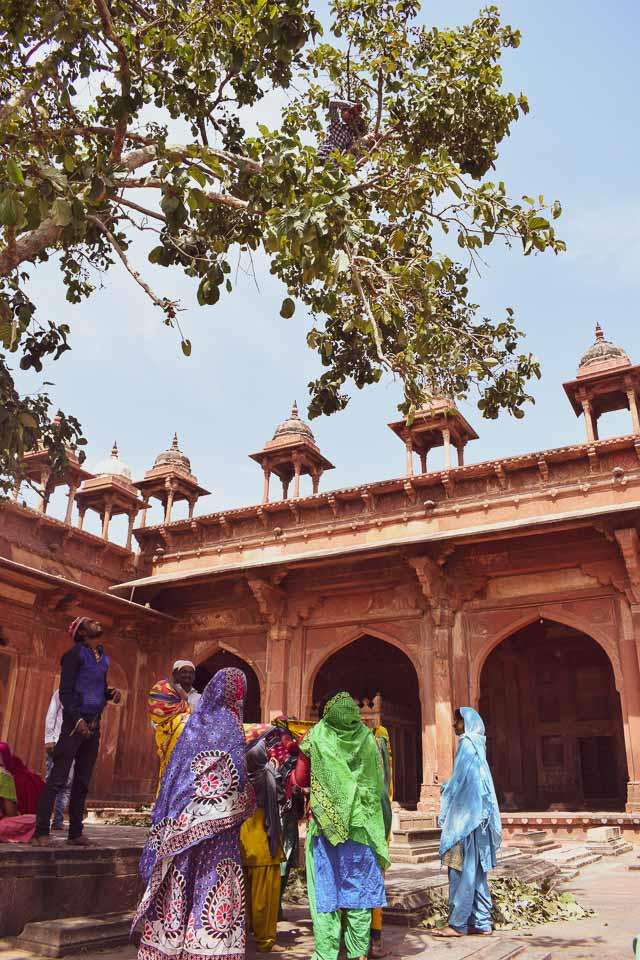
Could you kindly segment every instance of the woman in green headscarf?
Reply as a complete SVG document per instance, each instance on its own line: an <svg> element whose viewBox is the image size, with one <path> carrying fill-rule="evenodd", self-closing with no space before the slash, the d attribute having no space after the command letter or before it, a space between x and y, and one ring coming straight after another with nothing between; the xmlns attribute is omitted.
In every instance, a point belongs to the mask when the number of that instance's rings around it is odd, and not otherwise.
<svg viewBox="0 0 640 960"><path fill-rule="evenodd" d="M310 787L310 803L312 816L307 833L306 862L310 910L314 927L315 950L312 960L338 960L342 926L349 960L365 960L369 947L372 908L386 906L382 871L390 864L382 810L383 772L379 753L373 734L361 721L357 704L346 691L340 691L327 700L320 712L321 719L300 744L301 755L296 768L296 781L299 787Z"/></svg>

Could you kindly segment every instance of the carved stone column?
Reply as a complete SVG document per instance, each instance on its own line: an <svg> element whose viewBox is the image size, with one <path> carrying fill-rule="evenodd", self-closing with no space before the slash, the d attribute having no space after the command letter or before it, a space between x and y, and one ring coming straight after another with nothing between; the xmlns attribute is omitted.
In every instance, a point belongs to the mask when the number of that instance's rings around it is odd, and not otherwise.
<svg viewBox="0 0 640 960"><path fill-rule="evenodd" d="M439 804L439 784L450 776L453 758L453 744L452 687L450 663L451 637L454 614L448 598L446 578L437 563L429 557L409 558L409 563L415 571L424 596L429 605L430 636L427 640L426 667L431 676L430 689L433 702L426 707L432 720L431 730L423 730L423 781L420 800L420 809L433 811ZM426 755L427 750L432 752L431 756Z"/></svg>
<svg viewBox="0 0 640 960"><path fill-rule="evenodd" d="M629 781L627 787L627 812L640 812L640 539L635 528L615 530L615 537L624 560L628 579L625 590L629 604L630 616L623 617L623 627L619 642L620 657L623 680L622 697L626 715L623 719L628 729L629 747L627 754Z"/></svg>
<svg viewBox="0 0 640 960"><path fill-rule="evenodd" d="M272 582L258 577L249 577L247 581L257 603L261 614L267 625L266 677L267 681L263 709L263 717L265 721L287 711L288 683L288 665L291 636L291 628L286 619L286 593Z"/></svg>

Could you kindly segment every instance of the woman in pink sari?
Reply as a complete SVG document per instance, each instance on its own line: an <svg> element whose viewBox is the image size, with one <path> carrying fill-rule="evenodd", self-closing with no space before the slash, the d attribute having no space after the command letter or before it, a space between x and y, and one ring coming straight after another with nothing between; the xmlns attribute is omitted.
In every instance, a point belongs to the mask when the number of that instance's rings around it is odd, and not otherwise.
<svg viewBox="0 0 640 960"><path fill-rule="evenodd" d="M25 843L30 841L35 831L35 815L40 795L44 786L44 780L25 766L21 760L12 753L7 743L0 741L0 843L10 842Z"/></svg>

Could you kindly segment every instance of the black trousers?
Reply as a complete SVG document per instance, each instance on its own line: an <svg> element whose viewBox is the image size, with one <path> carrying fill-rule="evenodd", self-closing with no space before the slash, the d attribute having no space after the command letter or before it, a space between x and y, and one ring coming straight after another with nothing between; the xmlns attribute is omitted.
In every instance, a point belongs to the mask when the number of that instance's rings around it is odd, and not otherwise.
<svg viewBox="0 0 640 960"><path fill-rule="evenodd" d="M74 839L82 835L85 802L98 753L100 738L99 724L91 737L85 737L78 733L72 734L76 722L65 715L59 739L53 751L53 765L40 798L36 820L36 837L49 835L51 817L57 793L64 788L68 780L71 766L75 759L75 765L69 804L69 838Z"/></svg>

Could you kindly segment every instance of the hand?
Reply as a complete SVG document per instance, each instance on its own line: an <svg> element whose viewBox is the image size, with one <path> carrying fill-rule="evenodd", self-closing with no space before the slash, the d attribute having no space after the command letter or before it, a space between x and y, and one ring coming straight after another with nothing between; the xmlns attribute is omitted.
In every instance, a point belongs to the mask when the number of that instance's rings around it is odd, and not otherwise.
<svg viewBox="0 0 640 960"><path fill-rule="evenodd" d="M112 702L116 704L120 703L122 698L121 691L117 689L114 689L112 693Z"/></svg>
<svg viewBox="0 0 640 960"><path fill-rule="evenodd" d="M90 731L88 726L86 722L82 717L77 722L72 734L80 734L81 736L86 737L90 735Z"/></svg>
<svg viewBox="0 0 640 960"><path fill-rule="evenodd" d="M45 751L47 755L50 755L53 751L55 744L54 742L49 742L45 743Z"/></svg>

